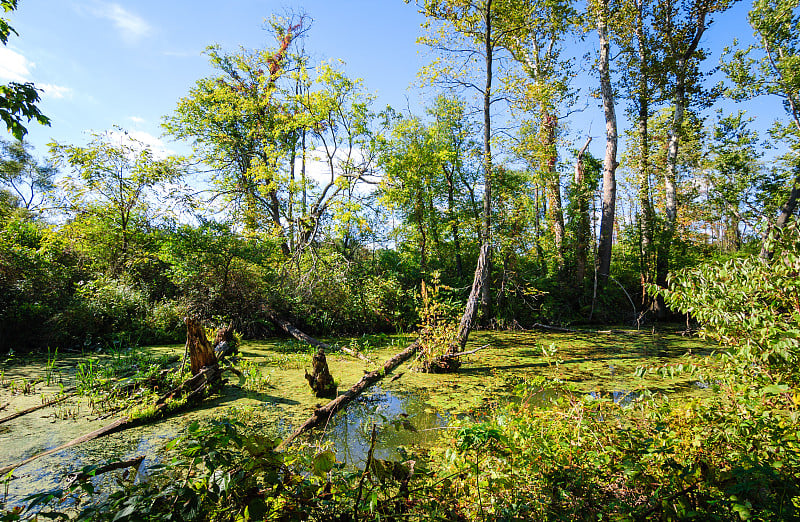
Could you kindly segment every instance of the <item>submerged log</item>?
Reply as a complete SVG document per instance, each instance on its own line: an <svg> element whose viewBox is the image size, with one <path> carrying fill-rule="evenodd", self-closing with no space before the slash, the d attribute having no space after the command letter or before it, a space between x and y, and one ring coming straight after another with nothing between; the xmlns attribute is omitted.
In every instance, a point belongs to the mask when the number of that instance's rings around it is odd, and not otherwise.
<svg viewBox="0 0 800 522"><path fill-rule="evenodd" d="M153 414L147 419L136 419L132 420L127 417L123 417L106 426L68 442L62 445L40 453L14 464L0 469L0 475L40 458L63 450L79 444L135 426L140 425L165 413L170 402L185 397L187 405L194 400L202 397L204 393L212 387L222 382L221 375L223 370L219 364L211 344L208 340L201 324L193 319L187 318L187 343L193 375L180 385L161 396L156 403Z"/></svg>
<svg viewBox="0 0 800 522"><path fill-rule="evenodd" d="M277 447L278 451L288 447L296 437L326 422L336 413L345 407L371 385L379 381L415 354L419 348L419 339L384 363L382 367L366 374L354 385L348 390L324 406L317 408L309 418Z"/></svg>
<svg viewBox="0 0 800 522"><path fill-rule="evenodd" d="M66 486L69 487L77 482L85 481L102 474L119 469L133 468L137 471L137 473L146 456L142 455L133 459L122 461L113 462L109 464L91 469L88 471L74 472L67 475L66 482Z"/></svg>
<svg viewBox="0 0 800 522"><path fill-rule="evenodd" d="M110 424L88 434L84 435L57 447L45 451L34 455L33 456L11 465L0 468L0 475L4 475L10 471L33 461L37 459L63 450L77 445L121 430L131 426L131 420L127 417L123 417Z"/></svg>
<svg viewBox="0 0 800 522"><path fill-rule="evenodd" d="M321 346L318 351L312 358L312 373L305 372L305 377L316 397L321 398L332 398L336 397L337 387L329 370L324 350Z"/></svg>
<svg viewBox="0 0 800 522"><path fill-rule="evenodd" d="M2 424L9 421L32 412L42 409L51 405L59 403L75 395L74 387L64 390L64 395L60 396L56 396L50 399L45 400L41 405L34 406L7 416L0 419L0 424ZM10 402L3 405L3 406L0 410L5 409L10 403Z"/></svg>

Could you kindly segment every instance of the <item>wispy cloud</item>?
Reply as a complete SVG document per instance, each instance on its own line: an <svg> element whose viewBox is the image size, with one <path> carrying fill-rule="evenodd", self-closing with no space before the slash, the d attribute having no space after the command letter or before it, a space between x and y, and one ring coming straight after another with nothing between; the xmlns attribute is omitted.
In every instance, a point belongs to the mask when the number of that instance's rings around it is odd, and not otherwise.
<svg viewBox="0 0 800 522"><path fill-rule="evenodd" d="M134 123L137 124L141 124L145 122L146 121L142 118L137 116L130 116L129 119L130 120Z"/></svg>
<svg viewBox="0 0 800 522"><path fill-rule="evenodd" d="M19 82L25 82L30 81L30 70L35 67L34 63L29 61L22 55L12 50L5 47L0 47L0 79L8 81Z"/></svg>
<svg viewBox="0 0 800 522"><path fill-rule="evenodd" d="M134 130L124 131L115 129L108 131L108 135L113 139L119 141L119 143L137 148L141 146L149 148L157 158L163 159L176 153L167 147L163 140L145 131Z"/></svg>
<svg viewBox="0 0 800 522"><path fill-rule="evenodd" d="M127 10L118 4L111 2L104 2L97 0L87 7L88 12L97 17L112 22L114 26L118 29L123 40L129 44L135 44L145 37L152 33L152 28L148 22L140 16L132 12Z"/></svg>
<svg viewBox="0 0 800 522"><path fill-rule="evenodd" d="M49 98L56 99L71 98L73 94L73 90L68 87L58 85L43 83L37 83L35 87L43 89L43 96Z"/></svg>

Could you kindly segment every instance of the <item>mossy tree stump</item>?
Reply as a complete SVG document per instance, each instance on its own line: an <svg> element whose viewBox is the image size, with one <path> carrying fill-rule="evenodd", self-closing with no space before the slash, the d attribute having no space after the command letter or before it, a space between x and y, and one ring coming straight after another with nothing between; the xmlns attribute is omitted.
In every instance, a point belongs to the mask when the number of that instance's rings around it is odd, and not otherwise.
<svg viewBox="0 0 800 522"><path fill-rule="evenodd" d="M305 377L316 397L320 397L331 398L336 397L337 391L337 387L329 370L324 350L321 346L318 351L312 358L312 373L305 372Z"/></svg>

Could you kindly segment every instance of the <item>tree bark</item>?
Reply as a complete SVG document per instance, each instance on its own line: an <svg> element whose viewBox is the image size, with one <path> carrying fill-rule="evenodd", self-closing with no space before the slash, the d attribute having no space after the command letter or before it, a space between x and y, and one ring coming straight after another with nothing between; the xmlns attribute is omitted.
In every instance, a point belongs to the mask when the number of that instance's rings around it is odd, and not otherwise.
<svg viewBox="0 0 800 522"><path fill-rule="evenodd" d="M575 168L574 180L577 215L576 246L576 284L579 288L583 287L586 277L588 260L589 240L591 236L591 230L589 210L589 195L585 185L586 184L583 157L591 142L592 138L588 137L586 142L578 153Z"/></svg>
<svg viewBox="0 0 800 522"><path fill-rule="evenodd" d="M449 352L463 351L466 344L478 310L479 301L484 283L487 278L488 266L487 260L489 249L488 241L484 240L482 245L475 272L473 283L464 313L461 318L457 335L457 344L449 348Z"/></svg>
<svg viewBox="0 0 800 522"><path fill-rule="evenodd" d="M192 375L197 375L203 367L217 365L218 361L212 345L208 339L204 329L200 322L192 318L186 317L185 322L187 329L187 344L189 352L191 369Z"/></svg>
<svg viewBox="0 0 800 522"><path fill-rule="evenodd" d="M599 280L603 285L607 281L610 271L615 213L616 195L616 187L615 172L618 164L616 159L618 137L614 95L610 74L610 44L608 34L608 0L601 0L601 10L597 15L597 23L600 46L599 70L600 74L601 93L606 125L606 147L603 165L603 188L601 221L597 263Z"/></svg>
<svg viewBox="0 0 800 522"><path fill-rule="evenodd" d="M316 397L321 398L331 398L336 397L337 388L333 378L330 373L325 355L324 348L320 347L318 351L312 358L312 373L305 372L305 377Z"/></svg>

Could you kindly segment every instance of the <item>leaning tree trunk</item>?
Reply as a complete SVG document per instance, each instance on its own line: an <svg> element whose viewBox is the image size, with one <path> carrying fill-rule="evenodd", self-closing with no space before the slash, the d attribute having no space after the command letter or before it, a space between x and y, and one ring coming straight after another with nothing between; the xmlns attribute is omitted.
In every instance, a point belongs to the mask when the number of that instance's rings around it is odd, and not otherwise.
<svg viewBox="0 0 800 522"><path fill-rule="evenodd" d="M469 334L472 328L478 309L483 287L488 276L488 260L489 244L488 240L484 239L475 272L473 283L464 314L461 319L457 335L457 343L448 349L448 353L454 353L459 351L463 351L468 339Z"/></svg>

